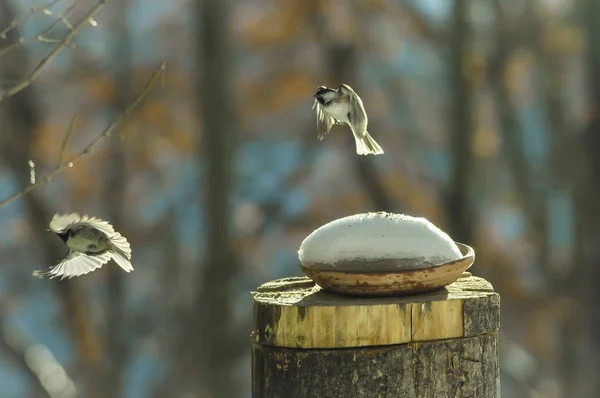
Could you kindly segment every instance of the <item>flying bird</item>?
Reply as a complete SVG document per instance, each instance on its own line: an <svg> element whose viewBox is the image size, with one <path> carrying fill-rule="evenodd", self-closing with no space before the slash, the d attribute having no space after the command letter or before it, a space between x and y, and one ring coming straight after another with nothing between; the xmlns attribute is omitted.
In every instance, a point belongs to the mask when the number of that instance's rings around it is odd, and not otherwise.
<svg viewBox="0 0 600 398"><path fill-rule="evenodd" d="M344 124L349 126L353 134L355 141L357 154L362 155L375 154L373 155L383 154L384 152L377 142L370 135L367 130L368 118L361 99L355 91L349 86L345 84L341 84L337 89L333 89L323 86L319 86L317 91L312 97L316 98L312 109L316 108L318 138L320 142L329 132L331 128L334 124Z"/></svg>
<svg viewBox="0 0 600 398"><path fill-rule="evenodd" d="M129 242L107 222L95 217L81 216L77 213L70 214L55 214L49 225L49 230L60 237L69 249L65 257L47 271L34 271L33 275L39 278L48 277L52 279L59 276L63 279L84 275L101 267L112 259L126 272L131 272L133 268L131 261L131 250Z"/></svg>

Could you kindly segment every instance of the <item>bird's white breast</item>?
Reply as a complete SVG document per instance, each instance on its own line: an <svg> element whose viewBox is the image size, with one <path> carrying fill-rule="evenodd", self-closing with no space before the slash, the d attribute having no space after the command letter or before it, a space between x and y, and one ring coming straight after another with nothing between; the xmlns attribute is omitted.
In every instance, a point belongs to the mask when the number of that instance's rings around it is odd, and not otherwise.
<svg viewBox="0 0 600 398"><path fill-rule="evenodd" d="M88 251L90 244L95 244L96 248L101 250L106 248L106 245L101 242L78 235L69 237L66 243L69 248L75 251L84 253L84 252Z"/></svg>
<svg viewBox="0 0 600 398"><path fill-rule="evenodd" d="M348 106L344 104L337 102L338 103L333 103L323 109L334 118L342 122L348 123L349 121L347 115L349 111Z"/></svg>

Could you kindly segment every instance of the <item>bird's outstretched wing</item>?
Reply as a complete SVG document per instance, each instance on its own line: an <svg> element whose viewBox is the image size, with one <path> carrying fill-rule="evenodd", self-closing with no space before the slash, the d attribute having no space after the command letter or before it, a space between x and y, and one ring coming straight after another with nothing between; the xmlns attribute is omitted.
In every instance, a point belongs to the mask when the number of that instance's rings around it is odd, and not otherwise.
<svg viewBox="0 0 600 398"><path fill-rule="evenodd" d="M329 132L331 128L336 122L334 118L329 115L325 112L323 110L321 106L317 100L315 100L315 103L312 108L316 108L317 123L318 139L320 141L324 139L324 138Z"/></svg>
<svg viewBox="0 0 600 398"><path fill-rule="evenodd" d="M67 255L55 265L51 267L48 271L34 271L33 275L39 278L49 277L51 279L57 277L61 277L61 279L70 278L84 275L101 267L109 261L113 257L109 251L102 254L92 256L70 250Z"/></svg>
<svg viewBox="0 0 600 398"><path fill-rule="evenodd" d="M354 93L350 97L350 104L352 111L352 120L350 120L350 126L354 133L357 137L361 138L367 133L368 119L363 103L359 96Z"/></svg>
<svg viewBox="0 0 600 398"><path fill-rule="evenodd" d="M49 225L50 230L55 233L59 233L67 229L77 225L87 225L99 230L109 237L115 233L114 228L109 223L98 218L85 215L81 216L77 213L73 213L69 214L55 214Z"/></svg>

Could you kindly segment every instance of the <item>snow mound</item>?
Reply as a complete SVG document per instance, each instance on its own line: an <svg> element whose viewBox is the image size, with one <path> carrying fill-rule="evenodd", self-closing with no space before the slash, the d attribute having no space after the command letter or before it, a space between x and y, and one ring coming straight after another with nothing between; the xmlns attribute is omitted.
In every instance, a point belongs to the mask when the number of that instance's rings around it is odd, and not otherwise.
<svg viewBox="0 0 600 398"><path fill-rule="evenodd" d="M306 268L333 269L341 271L367 272L422 269L460 259L463 255L450 237L425 218L413 217L407 215L379 212L358 214L335 220L315 230L301 244L298 253L301 264Z"/></svg>

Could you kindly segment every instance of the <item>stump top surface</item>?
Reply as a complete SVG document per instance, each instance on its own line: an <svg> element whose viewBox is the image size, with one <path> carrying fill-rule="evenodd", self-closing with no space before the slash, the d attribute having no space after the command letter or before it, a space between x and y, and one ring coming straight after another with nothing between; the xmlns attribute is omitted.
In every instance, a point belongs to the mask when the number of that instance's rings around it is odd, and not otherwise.
<svg viewBox="0 0 600 398"><path fill-rule="evenodd" d="M252 294L255 301L266 304L277 305L316 306L375 305L400 304L458 299L466 299L487 296L494 292L493 287L487 280L466 273L467 277L461 277L455 282L439 290L422 294L392 297L360 297L339 295L325 291L308 277L291 277L279 279L264 283Z"/></svg>
<svg viewBox="0 0 600 398"><path fill-rule="evenodd" d="M279 279L263 284L252 294L254 301L254 324L253 339L255 343L274 346L304 348L336 348L407 343L413 341L424 341L475 336L495 331L499 329L499 295L495 293L491 284L484 279L465 273L464 277L440 290L422 294L398 297L361 297L343 296L326 292L307 277L296 277Z"/></svg>

